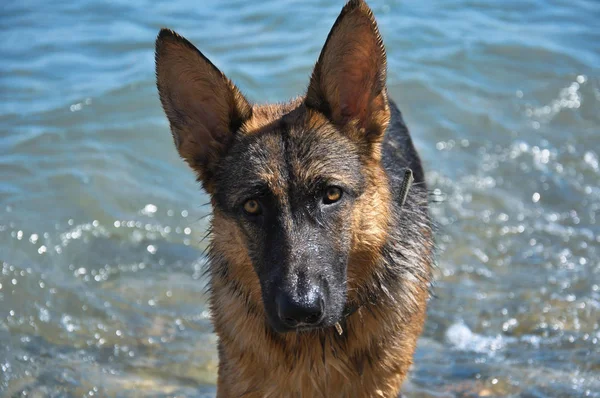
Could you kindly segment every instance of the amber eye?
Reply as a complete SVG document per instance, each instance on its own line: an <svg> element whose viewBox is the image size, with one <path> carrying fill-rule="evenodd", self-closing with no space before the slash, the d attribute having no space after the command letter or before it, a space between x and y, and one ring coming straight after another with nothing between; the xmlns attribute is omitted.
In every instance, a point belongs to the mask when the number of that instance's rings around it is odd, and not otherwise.
<svg viewBox="0 0 600 398"><path fill-rule="evenodd" d="M248 200L244 203L243 208L246 213L250 215L256 215L260 214L261 207L260 206L257 200L251 199L249 200Z"/></svg>
<svg viewBox="0 0 600 398"><path fill-rule="evenodd" d="M325 204L331 204L336 202L340 200L342 196L342 191L340 188L336 187L328 187L326 190L323 200Z"/></svg>

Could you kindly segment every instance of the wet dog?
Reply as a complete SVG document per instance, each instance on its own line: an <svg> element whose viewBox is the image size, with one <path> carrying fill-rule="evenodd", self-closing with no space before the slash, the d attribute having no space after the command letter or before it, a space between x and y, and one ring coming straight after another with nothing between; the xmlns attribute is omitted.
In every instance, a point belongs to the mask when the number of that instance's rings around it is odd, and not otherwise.
<svg viewBox="0 0 600 398"><path fill-rule="evenodd" d="M305 95L286 104L252 105L238 88L190 42L173 31L162 29L156 41L156 69L159 94L179 153L194 171L211 199L213 211L209 269L211 318L219 341L218 397L396 397L411 365L416 342L424 324L432 261L433 240L422 165L401 115L386 91L386 54L373 14L363 0L352 0L346 4L331 30L314 69Z"/></svg>

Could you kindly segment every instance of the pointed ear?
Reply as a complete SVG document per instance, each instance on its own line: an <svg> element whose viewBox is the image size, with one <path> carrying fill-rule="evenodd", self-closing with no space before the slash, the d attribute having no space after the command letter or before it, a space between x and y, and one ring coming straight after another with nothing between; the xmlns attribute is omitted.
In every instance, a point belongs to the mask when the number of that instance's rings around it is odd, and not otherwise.
<svg viewBox="0 0 600 398"><path fill-rule="evenodd" d="M386 89L386 59L385 50L372 12L363 0L351 0L344 7L332 28L313 72L306 97L306 105L323 113L337 126L360 139L366 139L370 142L377 142L381 140L389 122L390 113Z"/></svg>
<svg viewBox="0 0 600 398"><path fill-rule="evenodd" d="M234 84L221 72L195 47L189 41L170 30L162 29L157 37L155 54L157 82L161 103L169 121L175 144L179 153L198 174L205 187L209 185L214 167L231 142L234 134L251 115L252 110L251 106Z"/></svg>

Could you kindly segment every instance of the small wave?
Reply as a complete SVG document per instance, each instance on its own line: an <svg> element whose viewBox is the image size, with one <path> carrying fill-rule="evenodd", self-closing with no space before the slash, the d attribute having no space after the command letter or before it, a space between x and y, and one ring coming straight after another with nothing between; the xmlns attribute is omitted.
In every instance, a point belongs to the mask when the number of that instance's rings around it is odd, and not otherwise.
<svg viewBox="0 0 600 398"><path fill-rule="evenodd" d="M450 326L446 332L445 337L448 343L452 345L456 350L469 351L480 353L487 353L491 356L505 348L508 342L506 337L499 335L493 337L485 336L475 333L461 321Z"/></svg>

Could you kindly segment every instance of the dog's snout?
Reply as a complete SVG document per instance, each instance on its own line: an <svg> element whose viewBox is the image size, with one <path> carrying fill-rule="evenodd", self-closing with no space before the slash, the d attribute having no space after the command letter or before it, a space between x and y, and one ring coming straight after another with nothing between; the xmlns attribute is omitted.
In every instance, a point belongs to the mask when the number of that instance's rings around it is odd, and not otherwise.
<svg viewBox="0 0 600 398"><path fill-rule="evenodd" d="M324 314L324 300L320 291L316 289L300 297L294 297L281 291L276 298L277 313L280 319L287 327L292 328L306 326L313 326L317 325L323 320Z"/></svg>

